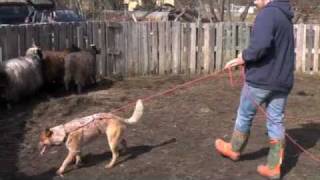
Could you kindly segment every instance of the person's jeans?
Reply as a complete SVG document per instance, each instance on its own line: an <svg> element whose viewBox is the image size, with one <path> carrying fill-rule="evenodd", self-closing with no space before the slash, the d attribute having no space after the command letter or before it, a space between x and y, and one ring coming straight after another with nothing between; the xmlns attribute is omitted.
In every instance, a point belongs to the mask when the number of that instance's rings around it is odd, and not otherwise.
<svg viewBox="0 0 320 180"><path fill-rule="evenodd" d="M268 134L269 138L279 140L283 140L285 137L285 131L283 119L284 119L284 113L288 95L290 93L283 93L285 92L267 90L256 88L250 86L245 83L242 89L240 100L240 104L238 108L237 117L235 126L235 130L239 131L243 133L249 133L252 125L252 121L260 105L265 104L266 106L266 111L267 115L266 120L267 120L266 125L267 123Z"/></svg>

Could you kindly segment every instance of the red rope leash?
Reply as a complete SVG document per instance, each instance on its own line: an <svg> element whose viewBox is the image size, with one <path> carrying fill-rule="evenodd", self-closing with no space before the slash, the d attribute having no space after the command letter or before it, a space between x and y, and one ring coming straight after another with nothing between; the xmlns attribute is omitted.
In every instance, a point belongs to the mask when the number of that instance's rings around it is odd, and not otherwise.
<svg viewBox="0 0 320 180"><path fill-rule="evenodd" d="M216 73L195 79L182 84L174 86L174 87L154 95L149 96L141 98L139 98L145 102L150 101L155 98L162 96L167 95L179 89L188 88L192 87L193 86L197 83L215 78L225 72L223 71L218 71ZM291 142L298 148L303 152L304 152L312 159L317 162L320 162L320 158L318 157L317 157L297 143L291 136L286 133L286 136L289 140ZM133 101L123 106L113 110L109 112L112 113L125 110L129 108L134 106L136 101ZM229 78L231 86L234 87L235 85L231 69L228 69ZM243 84L245 81L245 75L244 68L242 65L241 70L241 75L240 82ZM254 101L260 111L264 113L265 117L267 117L267 114L263 108L263 107L259 105Z"/></svg>

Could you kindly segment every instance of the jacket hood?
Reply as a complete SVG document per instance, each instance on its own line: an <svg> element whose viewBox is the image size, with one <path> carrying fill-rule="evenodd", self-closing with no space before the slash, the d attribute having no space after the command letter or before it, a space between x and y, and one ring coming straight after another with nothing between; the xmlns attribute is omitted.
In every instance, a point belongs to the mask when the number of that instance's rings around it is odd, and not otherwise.
<svg viewBox="0 0 320 180"><path fill-rule="evenodd" d="M281 10L286 16L290 21L294 16L294 14L291 6L289 0L274 0L270 2L266 7L266 8L271 7L275 7Z"/></svg>

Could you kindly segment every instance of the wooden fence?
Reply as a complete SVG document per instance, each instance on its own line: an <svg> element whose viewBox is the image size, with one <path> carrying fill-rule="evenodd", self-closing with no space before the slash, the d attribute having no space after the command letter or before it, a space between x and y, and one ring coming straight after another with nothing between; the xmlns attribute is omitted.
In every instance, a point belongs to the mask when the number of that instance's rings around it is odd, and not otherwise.
<svg viewBox="0 0 320 180"><path fill-rule="evenodd" d="M101 49L101 53L98 57L98 73L102 76L109 76L115 74L121 74L125 76L160 74L178 74L189 73L194 74L209 73L222 68L224 64L247 46L249 42L251 28L248 24L242 23L228 23L204 24L173 22L122 22L118 23L108 22L85 22L83 23L66 23L5 26L0 26L0 60L5 60L14 57L24 55L26 49L31 46L33 41L43 49L61 50L74 44L82 48L87 48L90 44L94 43ZM296 48L297 61L296 62L296 69L303 72L312 73L319 71L319 29L320 25L308 25L300 24L295 26Z"/></svg>

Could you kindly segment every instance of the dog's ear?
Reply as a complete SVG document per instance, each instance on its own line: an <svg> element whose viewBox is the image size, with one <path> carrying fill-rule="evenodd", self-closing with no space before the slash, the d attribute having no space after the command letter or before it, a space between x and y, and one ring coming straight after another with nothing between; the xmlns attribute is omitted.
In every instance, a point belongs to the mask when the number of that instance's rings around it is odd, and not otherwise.
<svg viewBox="0 0 320 180"><path fill-rule="evenodd" d="M50 136L54 133L48 128L46 128L45 131L45 136L48 137L52 137Z"/></svg>

